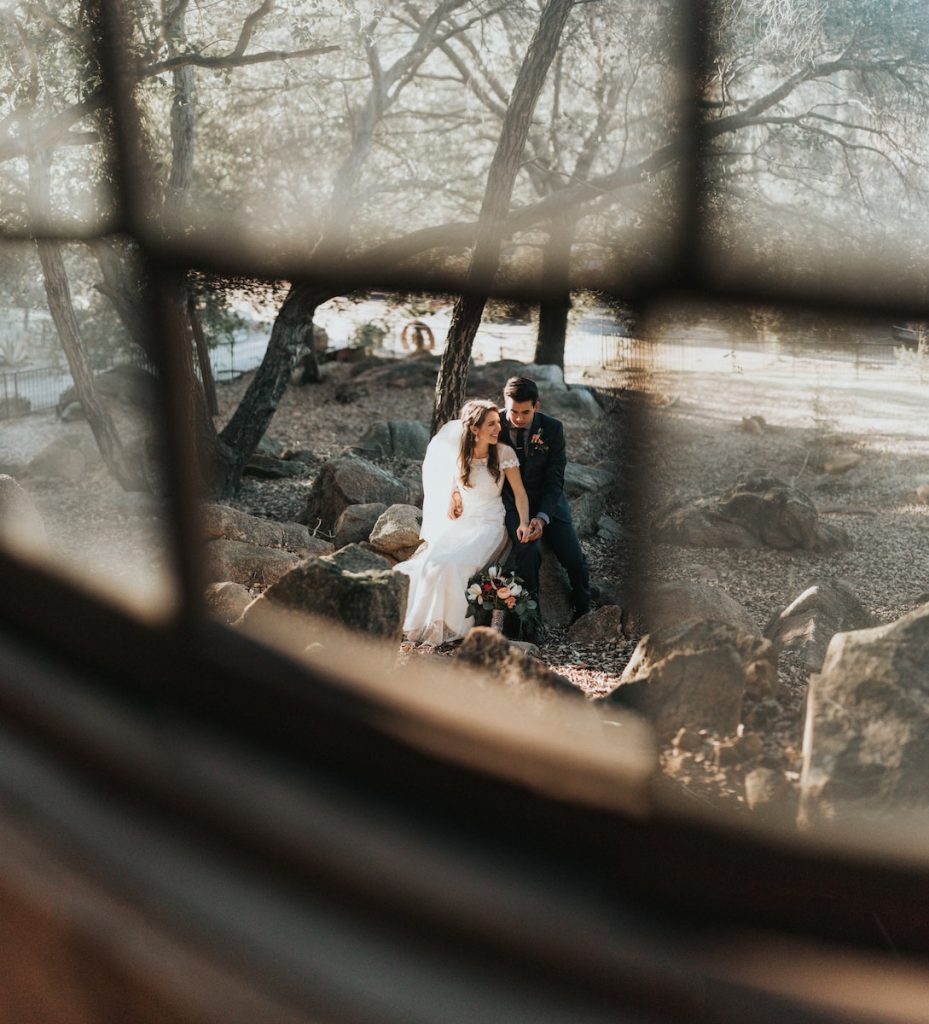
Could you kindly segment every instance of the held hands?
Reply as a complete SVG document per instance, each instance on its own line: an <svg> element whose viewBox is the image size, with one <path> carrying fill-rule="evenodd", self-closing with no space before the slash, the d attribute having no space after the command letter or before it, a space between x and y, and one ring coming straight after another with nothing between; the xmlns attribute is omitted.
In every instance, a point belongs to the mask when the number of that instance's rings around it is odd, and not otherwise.
<svg viewBox="0 0 929 1024"><path fill-rule="evenodd" d="M531 542L541 538L545 525L544 520L534 516L530 521L527 528L529 534L524 540Z"/></svg>
<svg viewBox="0 0 929 1024"><path fill-rule="evenodd" d="M462 515L463 509L461 495L455 490L451 495L448 510L448 517L451 519L457 519Z"/></svg>

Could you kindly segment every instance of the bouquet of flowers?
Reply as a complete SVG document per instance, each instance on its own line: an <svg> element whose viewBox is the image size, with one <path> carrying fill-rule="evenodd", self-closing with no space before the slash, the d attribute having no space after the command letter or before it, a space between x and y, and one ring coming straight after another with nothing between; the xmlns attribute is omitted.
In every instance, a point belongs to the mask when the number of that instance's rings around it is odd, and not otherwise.
<svg viewBox="0 0 929 1024"><path fill-rule="evenodd" d="M484 572L476 574L468 582L466 593L468 604L467 617L473 617L477 623L482 612L511 612L518 617L520 637L527 627L539 623L538 602L531 597L522 579L513 572L506 573L501 566L493 565Z"/></svg>

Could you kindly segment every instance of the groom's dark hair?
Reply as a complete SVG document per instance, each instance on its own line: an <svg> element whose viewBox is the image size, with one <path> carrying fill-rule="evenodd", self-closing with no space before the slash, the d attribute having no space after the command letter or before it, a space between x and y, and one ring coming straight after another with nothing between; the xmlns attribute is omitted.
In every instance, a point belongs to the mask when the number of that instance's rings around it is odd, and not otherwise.
<svg viewBox="0 0 929 1024"><path fill-rule="evenodd" d="M503 390L504 397L510 398L517 402L529 401L534 404L538 402L539 396L537 384L533 380L523 377L515 376L508 379Z"/></svg>

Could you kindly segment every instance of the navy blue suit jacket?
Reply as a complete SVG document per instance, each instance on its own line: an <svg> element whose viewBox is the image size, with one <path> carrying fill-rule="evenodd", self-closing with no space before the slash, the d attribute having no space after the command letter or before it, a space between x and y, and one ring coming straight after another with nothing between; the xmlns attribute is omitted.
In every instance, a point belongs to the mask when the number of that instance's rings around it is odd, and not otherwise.
<svg viewBox="0 0 929 1024"><path fill-rule="evenodd" d="M530 518L543 512L551 520L570 521L570 513L564 491L564 476L567 459L563 424L556 419L537 411L528 430L526 450L517 449L522 479L529 501ZM510 426L505 417L505 410L501 410L502 429L499 440L516 449L516 430ZM503 490L503 501L509 508L515 504L512 491L506 483Z"/></svg>

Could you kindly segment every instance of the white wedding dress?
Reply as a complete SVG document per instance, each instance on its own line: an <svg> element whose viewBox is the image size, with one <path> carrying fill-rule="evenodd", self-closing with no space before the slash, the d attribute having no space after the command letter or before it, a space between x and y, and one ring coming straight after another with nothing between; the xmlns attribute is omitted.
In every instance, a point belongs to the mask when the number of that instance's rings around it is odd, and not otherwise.
<svg viewBox="0 0 929 1024"><path fill-rule="evenodd" d="M502 444L498 446L500 477L496 482L487 467L487 459L473 459L469 487L462 485L457 463L457 439L460 435L460 421L452 421L432 440L423 468L425 498L422 537L426 541L411 559L397 564L393 569L409 576L410 584L403 633L413 642L437 645L463 637L475 620L466 616L468 580L503 552L507 539L501 495L505 469L519 466L514 449ZM456 519L447 518L447 508L453 484L462 497L462 515Z"/></svg>

